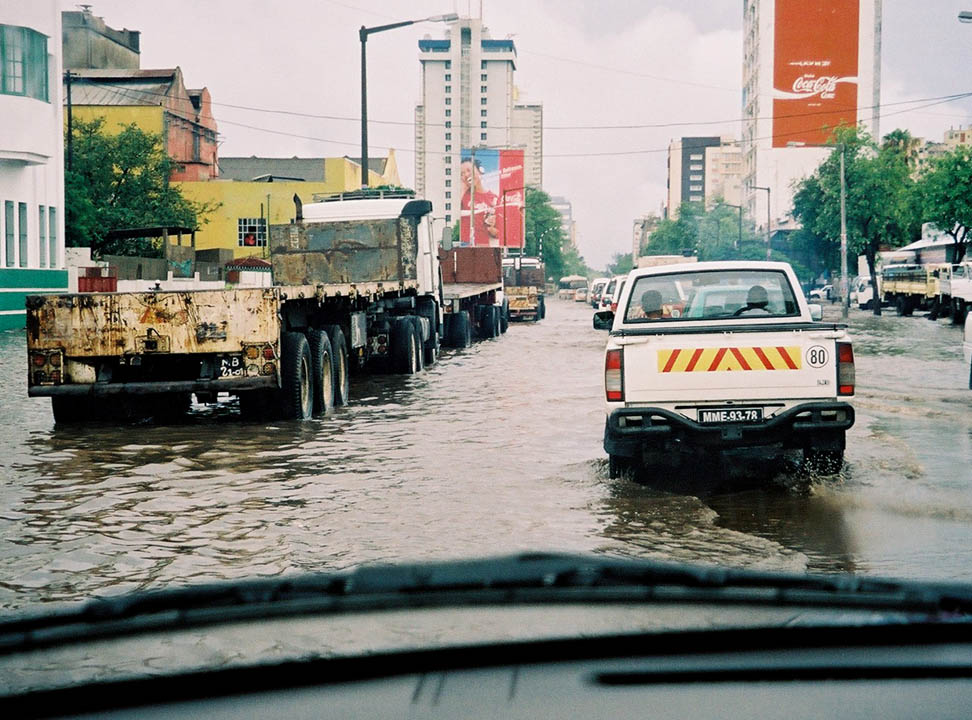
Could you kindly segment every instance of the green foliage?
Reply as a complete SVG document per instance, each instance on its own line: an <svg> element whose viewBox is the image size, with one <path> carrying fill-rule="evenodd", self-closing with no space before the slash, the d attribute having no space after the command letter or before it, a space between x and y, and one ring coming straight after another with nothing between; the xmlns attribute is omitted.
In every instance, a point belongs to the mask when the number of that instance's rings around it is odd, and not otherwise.
<svg viewBox="0 0 972 720"><path fill-rule="evenodd" d="M542 240L542 257L545 265L547 277L559 278L571 274L589 274L589 269L563 230L561 214L550 204L550 198L542 189L527 186L526 191L526 217L525 254L529 256L541 256L540 245Z"/></svg>
<svg viewBox="0 0 972 720"><path fill-rule="evenodd" d="M606 275L611 276L628 273L633 267L633 262L631 253L614 253L612 260L606 268Z"/></svg>
<svg viewBox="0 0 972 720"><path fill-rule="evenodd" d="M968 230L972 225L972 147L960 146L954 150L932 160L927 170L919 179L919 201L923 217L939 229L950 234L957 241L955 262L959 262L967 255Z"/></svg>
<svg viewBox="0 0 972 720"><path fill-rule="evenodd" d="M141 130L132 123L115 136L104 132L102 118L89 122L74 120L72 168L65 173L65 202L66 244L71 247L90 246L96 255L111 254L157 256L161 253L161 239L109 240L106 235L111 230L158 226L175 226L196 227L207 213L216 208L212 205L194 203L183 197L178 189L169 184L171 163L164 151L161 137Z"/></svg>

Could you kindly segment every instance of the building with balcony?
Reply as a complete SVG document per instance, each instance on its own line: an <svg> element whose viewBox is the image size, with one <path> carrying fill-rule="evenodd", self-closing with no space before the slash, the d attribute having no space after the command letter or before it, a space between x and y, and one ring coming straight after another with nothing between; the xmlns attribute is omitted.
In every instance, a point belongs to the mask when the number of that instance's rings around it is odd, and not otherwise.
<svg viewBox="0 0 972 720"><path fill-rule="evenodd" d="M0 329L23 327L25 319L25 295L42 292L61 292L67 289L67 273L64 267L64 218L63 123L61 95L60 11L55 0L36 0L29 3L5 3L0 6L0 115L2 125L0 136Z"/></svg>

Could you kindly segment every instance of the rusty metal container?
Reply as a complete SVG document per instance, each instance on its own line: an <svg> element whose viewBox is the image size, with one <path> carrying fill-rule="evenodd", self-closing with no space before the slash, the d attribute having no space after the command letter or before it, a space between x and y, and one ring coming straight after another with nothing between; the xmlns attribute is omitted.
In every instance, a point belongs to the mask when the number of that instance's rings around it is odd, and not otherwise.
<svg viewBox="0 0 972 720"><path fill-rule="evenodd" d="M483 284L500 282L502 277L502 252L500 248L486 247L460 247L446 251L440 249L440 260L444 284L472 283Z"/></svg>

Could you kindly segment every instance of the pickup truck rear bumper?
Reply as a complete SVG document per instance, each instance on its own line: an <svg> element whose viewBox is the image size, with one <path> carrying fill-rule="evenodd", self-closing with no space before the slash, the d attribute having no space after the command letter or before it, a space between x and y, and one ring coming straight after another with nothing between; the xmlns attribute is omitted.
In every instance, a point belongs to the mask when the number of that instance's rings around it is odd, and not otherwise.
<svg viewBox="0 0 972 720"><path fill-rule="evenodd" d="M837 401L805 402L757 423L719 424L703 424L671 411L660 408L620 408L611 412L606 421L604 437L604 448L608 454L624 457L638 457L644 449L664 450L678 446L724 448L761 446L781 443L791 447L799 447L813 438L842 436L843 432L853 426L855 418L854 409L849 403Z"/></svg>
<svg viewBox="0 0 972 720"><path fill-rule="evenodd" d="M275 375L262 377L230 378L212 380L106 383L69 384L61 385L37 385L29 387L28 392L29 397L74 396L140 395L188 392L231 392L277 388L277 380Z"/></svg>

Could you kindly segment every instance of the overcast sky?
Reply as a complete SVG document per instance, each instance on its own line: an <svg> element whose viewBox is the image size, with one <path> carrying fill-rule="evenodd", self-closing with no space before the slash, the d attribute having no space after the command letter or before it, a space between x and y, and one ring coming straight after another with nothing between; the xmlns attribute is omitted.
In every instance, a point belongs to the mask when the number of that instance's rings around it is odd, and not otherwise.
<svg viewBox="0 0 972 720"><path fill-rule="evenodd" d="M358 28L452 11L482 15L494 38L513 37L518 53L515 81L524 102L543 102L545 124L544 190L572 200L581 252L593 267L602 268L615 253L630 250L632 219L645 212L658 212L665 198L666 150L671 139L689 135L739 135L741 126L742 0L454 0L369 1L357 0L94 0L92 11L112 27L140 30L142 68L181 67L188 87L209 87L220 132L220 155L329 156L360 155L360 97ZM970 123L972 101L964 100L906 112L897 103L972 91L972 26L957 22L958 10L972 9L972 0L884 0L881 132L903 126L919 136L940 141L944 129ZM372 157L395 148L404 184L414 184L413 108L421 98L417 41L426 34L442 37L442 24L422 24L371 36L368 44L369 140ZM653 126L578 130L566 126ZM62 1L62 9L78 9L75 3Z"/></svg>

